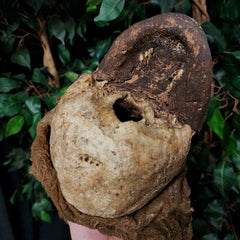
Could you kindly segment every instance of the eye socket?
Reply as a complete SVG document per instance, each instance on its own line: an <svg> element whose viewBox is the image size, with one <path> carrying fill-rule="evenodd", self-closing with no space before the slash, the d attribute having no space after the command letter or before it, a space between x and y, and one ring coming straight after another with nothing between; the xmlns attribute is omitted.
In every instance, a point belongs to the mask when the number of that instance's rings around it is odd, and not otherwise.
<svg viewBox="0 0 240 240"><path fill-rule="evenodd" d="M113 108L116 115L121 122L132 121L138 122L138 121L142 120L141 110L131 102L126 99L127 98L122 99L123 98L116 100L117 101L113 104Z"/></svg>

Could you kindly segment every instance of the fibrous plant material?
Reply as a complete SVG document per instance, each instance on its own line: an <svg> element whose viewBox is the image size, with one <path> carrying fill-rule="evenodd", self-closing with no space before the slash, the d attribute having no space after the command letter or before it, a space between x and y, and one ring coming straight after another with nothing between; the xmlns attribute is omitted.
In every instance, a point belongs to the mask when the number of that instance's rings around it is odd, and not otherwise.
<svg viewBox="0 0 240 240"><path fill-rule="evenodd" d="M205 118L210 96L210 88L212 76L211 55L203 32L194 20L186 16L178 14L162 14L133 25L119 36L94 73L82 75L68 90L57 106L40 121L37 131L37 136L32 147L32 166L31 171L42 183L48 192L63 219L97 229L104 234L117 236L126 239L191 239L191 209L189 197L190 191L186 181L184 166L194 132L200 129Z"/></svg>

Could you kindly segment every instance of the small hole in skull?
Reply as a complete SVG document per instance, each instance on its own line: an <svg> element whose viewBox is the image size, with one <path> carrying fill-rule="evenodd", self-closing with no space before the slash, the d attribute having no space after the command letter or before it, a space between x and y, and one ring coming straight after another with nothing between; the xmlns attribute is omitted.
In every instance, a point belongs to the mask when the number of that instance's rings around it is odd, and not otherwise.
<svg viewBox="0 0 240 240"><path fill-rule="evenodd" d="M113 104L113 108L116 115L121 122L132 121L138 122L139 121L142 119L141 112L139 108L132 103L128 101L125 99L119 99Z"/></svg>

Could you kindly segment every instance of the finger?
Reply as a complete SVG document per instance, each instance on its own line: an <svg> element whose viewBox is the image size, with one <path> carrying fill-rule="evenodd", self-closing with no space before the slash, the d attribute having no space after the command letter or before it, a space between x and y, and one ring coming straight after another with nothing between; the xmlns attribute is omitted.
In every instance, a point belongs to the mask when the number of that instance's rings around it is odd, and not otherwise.
<svg viewBox="0 0 240 240"><path fill-rule="evenodd" d="M75 223L69 222L70 231L72 239L73 240L122 240L116 237L110 236L108 236L104 235L97 230L95 229L90 229L84 226L79 225Z"/></svg>

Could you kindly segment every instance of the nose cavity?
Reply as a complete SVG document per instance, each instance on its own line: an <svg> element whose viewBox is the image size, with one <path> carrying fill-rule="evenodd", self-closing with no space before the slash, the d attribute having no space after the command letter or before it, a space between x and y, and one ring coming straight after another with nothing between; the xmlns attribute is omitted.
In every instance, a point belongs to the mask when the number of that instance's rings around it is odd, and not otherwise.
<svg viewBox="0 0 240 240"><path fill-rule="evenodd" d="M138 122L138 121L142 120L142 117L140 108L138 107L133 103L127 99L125 98L119 98L121 99L117 99L113 105L113 109L117 117L121 122L132 121Z"/></svg>

